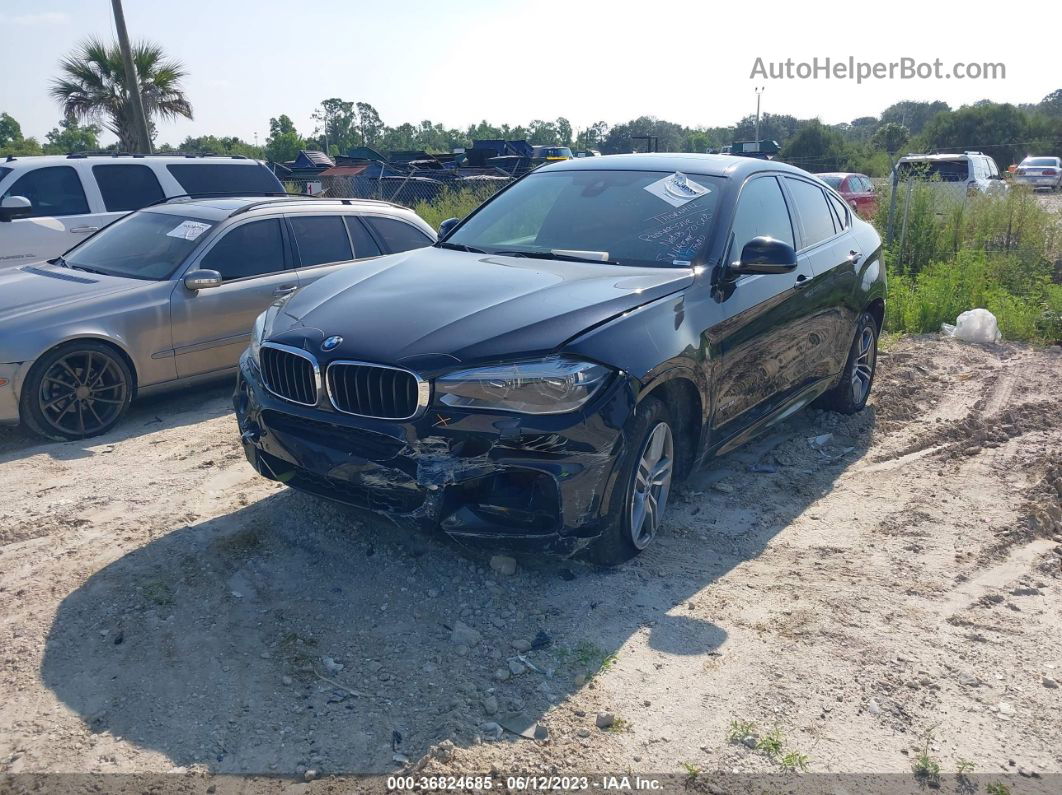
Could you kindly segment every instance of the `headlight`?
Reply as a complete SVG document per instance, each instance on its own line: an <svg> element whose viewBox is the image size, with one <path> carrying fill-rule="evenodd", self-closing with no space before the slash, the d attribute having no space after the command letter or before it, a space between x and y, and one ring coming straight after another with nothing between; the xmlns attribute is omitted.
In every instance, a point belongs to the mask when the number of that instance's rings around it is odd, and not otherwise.
<svg viewBox="0 0 1062 795"><path fill-rule="evenodd" d="M259 360L259 354L264 336L267 312L263 312L257 317L253 326L251 337L250 348L251 359L258 364Z"/></svg>
<svg viewBox="0 0 1062 795"><path fill-rule="evenodd" d="M454 372L436 379L435 387L438 400L445 405L464 408L495 409L534 414L556 414L572 411L587 402L593 394L605 384L612 371L601 365L558 357L552 357L541 360L491 366Z"/></svg>

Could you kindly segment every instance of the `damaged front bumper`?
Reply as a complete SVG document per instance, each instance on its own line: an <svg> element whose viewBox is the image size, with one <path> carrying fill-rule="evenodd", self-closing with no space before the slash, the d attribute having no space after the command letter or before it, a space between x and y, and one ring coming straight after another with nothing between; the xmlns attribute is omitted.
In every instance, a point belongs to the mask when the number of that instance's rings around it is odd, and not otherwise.
<svg viewBox="0 0 1062 795"><path fill-rule="evenodd" d="M623 428L635 404L635 391L628 379L620 377L580 411L565 415L525 415L462 411L434 405L413 421L395 422L355 417L333 411L325 400L315 407L305 407L279 399L263 389L255 366L246 353L241 360L234 402L245 454L261 475L303 491L442 531L462 540L488 539L493 547L546 549L564 554L575 553L600 533L606 522L624 441Z"/></svg>

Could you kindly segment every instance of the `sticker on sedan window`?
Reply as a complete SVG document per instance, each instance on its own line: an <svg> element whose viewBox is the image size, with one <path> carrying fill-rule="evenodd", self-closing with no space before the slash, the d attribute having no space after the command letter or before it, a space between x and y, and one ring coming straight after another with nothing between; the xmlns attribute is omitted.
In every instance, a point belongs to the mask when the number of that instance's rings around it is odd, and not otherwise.
<svg viewBox="0 0 1062 795"><path fill-rule="evenodd" d="M183 239L191 241L195 240L210 228L210 224L195 221L185 220L172 230L166 233L167 236Z"/></svg>
<svg viewBox="0 0 1062 795"><path fill-rule="evenodd" d="M691 201L708 194L710 189L692 180L681 172L676 172L646 186L645 190L675 207L679 207Z"/></svg>

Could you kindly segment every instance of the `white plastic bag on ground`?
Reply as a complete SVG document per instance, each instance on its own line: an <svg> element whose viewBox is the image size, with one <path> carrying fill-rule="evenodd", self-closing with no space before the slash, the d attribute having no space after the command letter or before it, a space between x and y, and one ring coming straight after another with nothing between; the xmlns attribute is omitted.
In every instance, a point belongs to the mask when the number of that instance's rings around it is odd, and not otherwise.
<svg viewBox="0 0 1062 795"><path fill-rule="evenodd" d="M941 330L943 334L968 342L983 343L997 343L1002 340L996 317L986 309L978 308L961 313L958 317L955 325L942 324Z"/></svg>

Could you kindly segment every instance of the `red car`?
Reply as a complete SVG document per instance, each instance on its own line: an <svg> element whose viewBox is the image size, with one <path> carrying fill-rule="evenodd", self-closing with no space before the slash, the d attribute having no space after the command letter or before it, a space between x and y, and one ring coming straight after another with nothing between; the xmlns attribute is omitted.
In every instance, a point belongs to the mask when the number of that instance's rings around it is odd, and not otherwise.
<svg viewBox="0 0 1062 795"><path fill-rule="evenodd" d="M855 173L836 172L832 173L820 173L815 175L825 182L840 194L861 217L868 218L873 216L877 208L877 200L875 191L870 179L866 175Z"/></svg>

